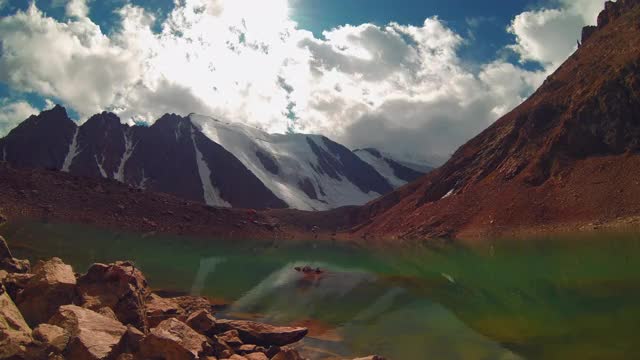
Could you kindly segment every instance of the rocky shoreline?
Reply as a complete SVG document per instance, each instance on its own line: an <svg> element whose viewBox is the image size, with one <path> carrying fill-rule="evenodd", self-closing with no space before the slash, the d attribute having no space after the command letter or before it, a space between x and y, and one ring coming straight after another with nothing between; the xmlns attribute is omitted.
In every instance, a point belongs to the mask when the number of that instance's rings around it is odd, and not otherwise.
<svg viewBox="0 0 640 360"><path fill-rule="evenodd" d="M143 274L132 262L124 261L108 264L93 264L85 274L78 274L58 257L39 262L32 268L27 260L18 260L13 257L4 239L0 236L0 359L38 360L43 359L115 360L144 359L184 360L191 359L270 360L304 360L303 356L291 346L304 338L309 331L303 327L279 327L251 321L225 320L214 317L213 307L206 298L190 296L164 298L152 292ZM380 356L370 356L356 360L382 360Z"/></svg>

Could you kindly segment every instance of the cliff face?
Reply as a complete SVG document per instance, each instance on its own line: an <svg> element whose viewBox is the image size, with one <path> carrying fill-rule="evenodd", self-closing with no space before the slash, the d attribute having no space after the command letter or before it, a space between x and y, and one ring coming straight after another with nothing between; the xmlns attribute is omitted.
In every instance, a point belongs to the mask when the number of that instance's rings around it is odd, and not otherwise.
<svg viewBox="0 0 640 360"><path fill-rule="evenodd" d="M384 236L430 237L439 236L474 236L484 233L507 233L509 229L573 222L590 222L640 214L640 209L628 201L640 197L640 187L636 186L638 155L640 148L640 0L620 0L616 3L607 2L605 10L600 14L597 27L586 28L582 46L526 101L459 149L445 165L418 181L367 205L360 213L362 224L357 233ZM590 182L588 177L598 180L597 184Z"/></svg>

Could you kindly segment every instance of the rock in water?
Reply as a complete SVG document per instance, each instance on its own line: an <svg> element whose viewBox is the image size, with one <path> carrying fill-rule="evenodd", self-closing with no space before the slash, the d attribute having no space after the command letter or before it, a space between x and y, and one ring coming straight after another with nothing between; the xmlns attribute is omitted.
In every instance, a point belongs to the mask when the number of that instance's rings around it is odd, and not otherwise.
<svg viewBox="0 0 640 360"><path fill-rule="evenodd" d="M124 324L130 324L143 331L148 331L144 308L144 300L150 292L144 275L130 262L117 262L109 265L101 264L95 264L91 266L87 273L78 279L78 288L82 301L82 306L98 312L105 312L104 307L111 308L118 320Z"/></svg>
<svg viewBox="0 0 640 360"><path fill-rule="evenodd" d="M5 291L0 294L0 359L4 359L16 357L25 353L27 345L32 341L31 334L31 330L16 306L12 300Z"/></svg>
<svg viewBox="0 0 640 360"><path fill-rule="evenodd" d="M56 312L61 305L71 304L76 298L76 279L71 266L64 264L60 258L53 258L45 262L39 262L34 269L34 276L29 279L25 285L25 287L17 296L17 303L18 307L29 324L33 326L47 322Z"/></svg>
<svg viewBox="0 0 640 360"><path fill-rule="evenodd" d="M69 336L69 343L65 352L65 356L70 359L85 360L95 360L112 358L116 356L117 349L120 342L127 329L126 327L117 321L109 318L87 309L73 305L66 305L61 307L57 313L50 319L50 324L58 326L64 329Z"/></svg>
<svg viewBox="0 0 640 360"><path fill-rule="evenodd" d="M275 345L282 346L294 343L299 341L307 335L309 329L300 327L277 327L265 324L248 321L217 320L216 328L216 332L220 333L232 330L237 330L241 339L244 343L265 346Z"/></svg>
<svg viewBox="0 0 640 360"><path fill-rule="evenodd" d="M27 273L30 269L30 264L28 260L20 260L13 257L10 251L6 241L1 235L0 238L0 270L4 270L10 273Z"/></svg>
<svg viewBox="0 0 640 360"><path fill-rule="evenodd" d="M152 329L149 335L144 338L140 345L140 355L145 359L150 359L193 360L205 355L212 355L206 353L212 351L205 336L199 334L184 323L174 318L161 322L157 327Z"/></svg>

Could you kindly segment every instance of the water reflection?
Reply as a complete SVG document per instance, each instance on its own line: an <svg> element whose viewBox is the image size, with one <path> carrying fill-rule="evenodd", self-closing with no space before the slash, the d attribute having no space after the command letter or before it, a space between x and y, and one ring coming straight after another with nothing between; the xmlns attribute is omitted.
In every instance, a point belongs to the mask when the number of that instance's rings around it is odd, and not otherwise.
<svg viewBox="0 0 640 360"><path fill-rule="evenodd" d="M275 323L304 325L310 328L310 335L303 343L306 354L313 359L345 358L377 353L396 359L513 359L520 358L543 359L593 358L624 359L632 355L640 325L640 259L640 241L634 237L568 244L560 243L533 243L516 247L497 244L487 249L448 248L436 250L420 247L390 251L365 251L347 247L302 244L275 246L249 242L226 243L215 241L169 237L142 237L76 226L48 224L13 224L1 229L18 256L34 259L59 256L82 272L92 261L108 262L121 259L133 259L156 288L200 294L226 302L225 316L259 319ZM305 274L294 269L306 266L323 269L321 274Z"/></svg>

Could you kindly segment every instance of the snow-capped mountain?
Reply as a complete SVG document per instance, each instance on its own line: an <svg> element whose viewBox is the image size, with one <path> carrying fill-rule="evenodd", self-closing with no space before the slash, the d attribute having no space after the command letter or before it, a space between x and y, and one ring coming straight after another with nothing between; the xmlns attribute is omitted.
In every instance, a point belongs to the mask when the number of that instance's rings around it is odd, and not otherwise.
<svg viewBox="0 0 640 360"><path fill-rule="evenodd" d="M379 173L386 178L389 183L396 188L402 186L419 178L434 169L429 164L423 161L414 160L410 161L404 160L400 160L393 155L378 150L373 148L366 148L364 149L357 149L353 151L357 156L370 165Z"/></svg>
<svg viewBox="0 0 640 360"><path fill-rule="evenodd" d="M239 123L223 122L212 118L193 114L186 117L170 114L165 115L149 127L123 125L115 114L105 112L95 115L79 127L68 117L65 108L56 107L26 120L0 140L3 160L19 167L38 167L64 171L77 175L112 179L151 191L166 192L189 200L200 201L213 206L251 208L293 208L305 210L322 210L347 205L361 205L388 192L424 174L385 156L384 163L373 161L359 151L353 152L323 136L296 134L269 134L261 130Z"/></svg>

